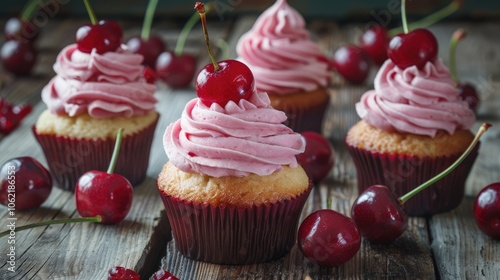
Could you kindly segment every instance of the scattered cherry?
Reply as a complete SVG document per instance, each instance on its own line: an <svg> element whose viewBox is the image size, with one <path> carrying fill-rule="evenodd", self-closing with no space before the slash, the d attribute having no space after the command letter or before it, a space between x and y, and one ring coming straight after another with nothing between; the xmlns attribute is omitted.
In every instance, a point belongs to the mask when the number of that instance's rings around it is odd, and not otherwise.
<svg viewBox="0 0 500 280"><path fill-rule="evenodd" d="M103 224L114 224L118 223L124 219L132 206L133 190L131 183L124 177L118 174L113 174L114 168L116 164L124 129L120 129L117 135L114 151L107 172L93 170L85 173L78 179L75 189L76 206L79 214L83 217L101 216Z"/></svg>
<svg viewBox="0 0 500 280"><path fill-rule="evenodd" d="M160 37L156 36L151 36L147 39L143 39L139 36L134 36L129 39L126 44L131 52L143 55L144 59L143 64L152 68L155 69L156 61L158 57L166 48L165 44Z"/></svg>
<svg viewBox="0 0 500 280"><path fill-rule="evenodd" d="M465 101L466 101L468 105L471 110L476 111L480 103L480 99L476 89L475 86L470 83L466 82L460 82L458 85L459 92L459 96Z"/></svg>
<svg viewBox="0 0 500 280"><path fill-rule="evenodd" d="M242 62L235 60L225 60L217 62L210 48L205 13L204 4L200 2L196 2L195 7L200 16L203 28L206 43L210 58L212 62L201 69L196 78L195 85L197 95L206 106L210 106L214 103L224 106L230 101L238 102L241 99L246 99L255 91L255 81L251 70Z"/></svg>
<svg viewBox="0 0 500 280"><path fill-rule="evenodd" d="M364 31L359 40L359 47L369 55L374 63L378 65L382 65L384 61L388 59L387 50L389 44L390 38L389 34L387 29L379 25L374 25Z"/></svg>
<svg viewBox="0 0 500 280"><path fill-rule="evenodd" d="M322 134L312 131L306 131L301 133L305 140L306 144L305 151L302 153L296 156L298 162L304 169L309 178L315 183L322 181L330 172L334 164L334 149L328 140Z"/></svg>
<svg viewBox="0 0 500 280"><path fill-rule="evenodd" d="M173 275L169 272L163 269L161 269L159 270L152 275L154 276L152 276L154 280L179 280L178 278Z"/></svg>
<svg viewBox="0 0 500 280"><path fill-rule="evenodd" d="M78 49L82 52L87 53L91 53L94 48L99 55L110 51L114 51L118 49L122 42L123 33L116 30L117 26L113 23L111 24L105 21L98 22L90 5L87 0L84 0L85 5L92 23L93 24L85 24L78 29L76 33L76 41Z"/></svg>
<svg viewBox="0 0 500 280"><path fill-rule="evenodd" d="M19 157L8 160L4 163L0 169L0 203L17 211L22 211L37 208L49 197L52 189L52 179L48 170L34 158L30 157Z"/></svg>
<svg viewBox="0 0 500 280"><path fill-rule="evenodd" d="M343 45L336 50L333 56L332 61L333 66L341 76L351 83L355 84L359 84L363 83L366 79L369 73L371 64L370 57L360 48L356 46L352 45Z"/></svg>
<svg viewBox="0 0 500 280"><path fill-rule="evenodd" d="M39 28L35 26L35 24L30 20L23 19L19 17L12 17L7 20L4 27L4 36L5 40L24 40L29 41L33 43L38 37L39 33Z"/></svg>
<svg viewBox="0 0 500 280"><path fill-rule="evenodd" d="M140 280L140 278L138 274L134 271L130 269L120 266L116 266L111 268L108 270L108 280Z"/></svg>
<svg viewBox="0 0 500 280"><path fill-rule="evenodd" d="M26 75L30 73L36 62L37 56L37 51L34 45L30 41L24 40L7 40L2 46L0 53L0 57L4 68L10 72L17 75Z"/></svg>
<svg viewBox="0 0 500 280"><path fill-rule="evenodd" d="M9 102L3 98L0 98L0 133L8 134L14 130L21 122L32 110L32 106L25 104L14 105Z"/></svg>
<svg viewBox="0 0 500 280"><path fill-rule="evenodd" d="M496 182L490 184L482 189L478 194L475 199L473 212L476 223L480 230L487 235L495 239L500 239L500 182Z"/></svg>
<svg viewBox="0 0 500 280"><path fill-rule="evenodd" d="M400 236L407 229L407 216L404 210L403 204L413 196L442 178L447 175L461 163L475 147L481 136L491 125L484 123L479 130L468 148L455 162L442 172L427 181L406 194L398 198L388 187L381 185L373 185L363 191L355 201L351 209L351 216L358 228L361 234L366 240L376 243L386 243L391 242Z"/></svg>
<svg viewBox="0 0 500 280"><path fill-rule="evenodd" d="M299 250L303 253L305 257L321 266L339 266L351 259L359 250L361 243L361 237L354 221L348 217L336 211L329 209L323 209L314 212L307 216L299 226L298 235L298 244Z"/></svg>
<svg viewBox="0 0 500 280"><path fill-rule="evenodd" d="M159 55L156 64L156 71L159 78L172 88L184 88L188 86L193 79L196 69L197 62L195 57L193 55L185 53L178 55L170 51L165 51Z"/></svg>
<svg viewBox="0 0 500 280"><path fill-rule="evenodd" d="M145 66L143 69L143 75L147 82L151 84L154 84L158 77L157 73L152 69L148 66Z"/></svg>

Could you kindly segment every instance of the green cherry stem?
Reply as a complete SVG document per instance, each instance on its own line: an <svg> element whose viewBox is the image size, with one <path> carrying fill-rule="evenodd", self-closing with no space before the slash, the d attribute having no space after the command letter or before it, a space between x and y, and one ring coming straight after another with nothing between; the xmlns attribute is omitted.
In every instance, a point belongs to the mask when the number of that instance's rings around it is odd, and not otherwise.
<svg viewBox="0 0 500 280"><path fill-rule="evenodd" d="M408 28L412 30L414 29L427 27L431 25L452 14L462 7L463 3L463 0L455 0L443 8L432 14L417 21L408 24ZM390 38L404 31L402 26L389 30Z"/></svg>
<svg viewBox="0 0 500 280"><path fill-rule="evenodd" d="M84 0L84 3L89 16L92 24L94 25L98 23L96 16L89 2L89 0Z"/></svg>
<svg viewBox="0 0 500 280"><path fill-rule="evenodd" d="M184 47L188 36L190 32L193 28L195 24L199 21L200 17L198 13L199 12L195 12L188 20L183 27L181 31L175 46L174 52L176 56L180 56L183 52ZM210 2L205 5L205 13L210 11L211 4Z"/></svg>
<svg viewBox="0 0 500 280"><path fill-rule="evenodd" d="M451 75L457 86L459 85L458 74L457 75L456 62L456 49L458 44L462 39L466 37L466 33L464 29L460 28L461 29L458 29L454 32L450 41L449 52L449 66Z"/></svg>
<svg viewBox="0 0 500 280"><path fill-rule="evenodd" d="M195 6L194 8L198 11L202 24L205 39L207 48L209 53L209 56L214 66L214 71L218 71L220 68L210 47L209 38L207 29L207 25L205 11L204 4L200 2L196 2Z"/></svg>
<svg viewBox="0 0 500 280"><path fill-rule="evenodd" d="M58 224L74 223L87 222L95 222L100 223L103 219L99 216L94 216L96 217L76 218L71 218L55 220L44 221L30 224L18 227L16 227L14 231L17 232L37 227ZM9 235L11 232L11 230L5 230L7 231L0 232L0 238Z"/></svg>
<svg viewBox="0 0 500 280"><path fill-rule="evenodd" d="M123 136L123 128L120 128L117 133L115 144L112 156L107 172L108 174L112 174L114 171L117 161L118 156L120 149L121 144Z"/></svg>
<svg viewBox="0 0 500 280"><path fill-rule="evenodd" d="M432 185L447 175L457 167L470 153L476 145L483 134L492 124L487 123L483 123L476 134L473 140L470 144L466 151L452 164L446 169L426 182L420 185L411 191L404 195L399 198L402 204L403 204L412 197L418 193L422 190L431 185Z"/></svg>
<svg viewBox="0 0 500 280"><path fill-rule="evenodd" d="M406 14L406 2L405 0L401 0L401 12L402 20L403 30L406 35L409 32L407 19Z"/></svg>
<svg viewBox="0 0 500 280"><path fill-rule="evenodd" d="M152 24L155 12L158 2L158 0L150 0L148 3L141 31L141 39L144 41L148 40L150 36Z"/></svg>
<svg viewBox="0 0 500 280"><path fill-rule="evenodd" d="M21 20L23 21L27 21L31 20L37 7L39 7L41 0L30 0L25 6L21 12L20 17Z"/></svg>

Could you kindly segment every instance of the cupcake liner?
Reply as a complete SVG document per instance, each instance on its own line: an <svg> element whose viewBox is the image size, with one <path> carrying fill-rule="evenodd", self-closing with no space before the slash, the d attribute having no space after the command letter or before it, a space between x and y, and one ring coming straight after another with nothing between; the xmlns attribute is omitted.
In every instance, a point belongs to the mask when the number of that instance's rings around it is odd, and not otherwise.
<svg viewBox="0 0 500 280"><path fill-rule="evenodd" d="M92 170L106 171L109 165L115 143L115 139L78 139L47 134L38 134L34 125L32 130L43 151L47 161L48 166L56 186L65 190L74 191L76 183L80 176L86 172ZM123 136L117 163L114 172L127 178L131 184L135 186L142 182L145 178L149 160L151 146L158 118L153 123L134 134Z"/></svg>
<svg viewBox="0 0 500 280"><path fill-rule="evenodd" d="M159 190L172 230L177 250L183 255L195 260L219 264L248 264L264 262L284 257L295 244L298 224L303 207L312 188L312 183L307 190L294 199L286 200L273 204L240 208L236 207L225 207L187 202L170 196Z"/></svg>
<svg viewBox="0 0 500 280"><path fill-rule="evenodd" d="M407 193L413 189L441 172L450 166L460 155L449 157L438 157L434 158L428 157L420 158L413 156L399 155L395 155L383 153L374 153L349 145L345 143L352 157L357 170L358 188L359 192L361 192L370 186L378 184L386 185L399 197ZM426 216L450 211L459 205L464 195L465 182L469 173L478 154L479 143L461 164L449 174L434 184L414 196L404 204L406 211L409 216Z"/></svg>

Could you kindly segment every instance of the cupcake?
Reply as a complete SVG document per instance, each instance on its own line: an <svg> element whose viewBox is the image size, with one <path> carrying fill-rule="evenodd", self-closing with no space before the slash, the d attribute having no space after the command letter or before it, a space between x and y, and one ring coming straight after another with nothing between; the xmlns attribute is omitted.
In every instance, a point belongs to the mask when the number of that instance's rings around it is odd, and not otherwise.
<svg viewBox="0 0 500 280"><path fill-rule="evenodd" d="M329 100L329 95L327 90L331 76L326 57L319 46L310 40L309 32L306 30L304 18L284 0L278 0L275 4L262 13L256 21L251 29L240 38L236 48L238 59L248 65L255 77L257 90L268 93L273 107L278 110L284 111L288 117L285 123L295 131L300 132L309 130L321 133L323 120Z"/></svg>
<svg viewBox="0 0 500 280"><path fill-rule="evenodd" d="M78 178L88 170L106 170L111 157L118 128L124 128L122 144L115 172L124 176L134 185L139 184L145 177L148 165L151 143L159 116L155 109L156 99L154 95L157 86L147 83L143 76L142 55L132 53L122 44L116 51L99 54L94 49L90 54L80 51L75 43L66 47L60 52L54 65L56 76L42 89L42 98L48 109L42 112L33 128L33 132L43 151L56 186L66 190L74 190Z"/></svg>
<svg viewBox="0 0 500 280"><path fill-rule="evenodd" d="M188 258L218 264L247 264L264 262L282 257L294 246L299 218L312 186L304 170L297 163L295 156L304 151L305 143L302 136L283 124L286 119L284 112L272 108L267 93L253 91L247 98L221 105L214 103L208 106L198 97L187 103L180 119L168 126L163 139L164 147L169 160L164 166L157 180L158 189L165 206L177 250Z"/></svg>
<svg viewBox="0 0 500 280"><path fill-rule="evenodd" d="M389 59L382 66L374 79L374 89L365 93L356 105L357 114L363 119L348 130L345 142L357 169L358 187L360 192L371 185L378 184L386 185L400 197L442 171L452 164L467 148L474 137L470 130L475 121L475 116L466 103L461 99L447 68L438 58L433 61L429 61L419 70L415 65L402 70ZM478 145L463 163L447 176L415 196L404 204L410 216L423 216L446 212L458 206L464 196L464 185L477 154Z"/></svg>

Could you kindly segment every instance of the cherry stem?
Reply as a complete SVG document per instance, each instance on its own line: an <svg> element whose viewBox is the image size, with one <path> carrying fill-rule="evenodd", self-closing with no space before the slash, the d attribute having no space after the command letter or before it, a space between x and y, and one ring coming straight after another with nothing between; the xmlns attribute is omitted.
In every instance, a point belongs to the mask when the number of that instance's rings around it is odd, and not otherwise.
<svg viewBox="0 0 500 280"><path fill-rule="evenodd" d="M150 0L147 7L142 27L141 34L141 39L145 41L149 39L153 20L155 11L158 3L158 0Z"/></svg>
<svg viewBox="0 0 500 280"><path fill-rule="evenodd" d="M123 128L120 128L117 133L115 144L111 160L110 159L110 164L107 171L108 174L112 174L114 171L117 161L118 156L120 149L121 144L123 136Z"/></svg>
<svg viewBox="0 0 500 280"><path fill-rule="evenodd" d="M408 28L412 30L414 29L427 27L431 25L452 14L460 8L463 4L463 0L455 0L443 8L432 14L417 21L413 22L408 25ZM401 26L388 31L391 38L392 37L404 31Z"/></svg>
<svg viewBox="0 0 500 280"><path fill-rule="evenodd" d="M39 5L41 1L42 0L30 0L25 6L21 12L20 17L21 20L24 21L30 21L33 16L34 12Z"/></svg>
<svg viewBox="0 0 500 280"><path fill-rule="evenodd" d="M194 26L198 21L200 18L198 12L195 12L188 20L183 27L178 38L175 48L174 52L176 56L180 56L183 52L184 47L188 36L190 32ZM205 12L206 12L210 11L211 3L212 2L210 2L205 5Z"/></svg>
<svg viewBox="0 0 500 280"><path fill-rule="evenodd" d="M89 2L89 0L84 0L84 3L86 8L92 24L94 25L98 23L96 16Z"/></svg>
<svg viewBox="0 0 500 280"><path fill-rule="evenodd" d="M403 204L412 197L427 187L435 183L447 175L457 167L470 153L476 145L483 133L492 125L488 123L483 123L476 134L475 138L473 140L470 144L466 151L452 164L446 169L426 182L417 187L411 191L404 195L399 198L401 204Z"/></svg>
<svg viewBox="0 0 500 280"><path fill-rule="evenodd" d="M94 216L96 217L75 218L71 218L55 220L44 221L30 224L18 227L15 228L15 232L17 232L37 227L50 225L59 224L73 223L88 222L95 222L99 223L103 221L101 216ZM7 231L0 232L0 238L11 234L11 230L5 230Z"/></svg>
<svg viewBox="0 0 500 280"><path fill-rule="evenodd" d="M406 14L406 2L405 0L401 0L401 10L402 20L403 30L406 35L408 32L408 26Z"/></svg>
<svg viewBox="0 0 500 280"><path fill-rule="evenodd" d="M466 37L466 33L464 29L461 28L456 30L453 34L450 42L449 53L449 63L450 71L451 75L457 86L459 85L458 74L457 75L456 62L456 49L458 44L462 39Z"/></svg>
<svg viewBox="0 0 500 280"><path fill-rule="evenodd" d="M204 4L200 2L196 2L195 7L194 7L198 12L201 20L206 44L209 54L209 56L214 66L214 70L217 71L219 70L219 67L214 55L210 47L209 38L207 28L207 24L206 20Z"/></svg>
<svg viewBox="0 0 500 280"><path fill-rule="evenodd" d="M332 199L333 198L329 197L327 199L327 209L330 209L331 211L332 207Z"/></svg>

